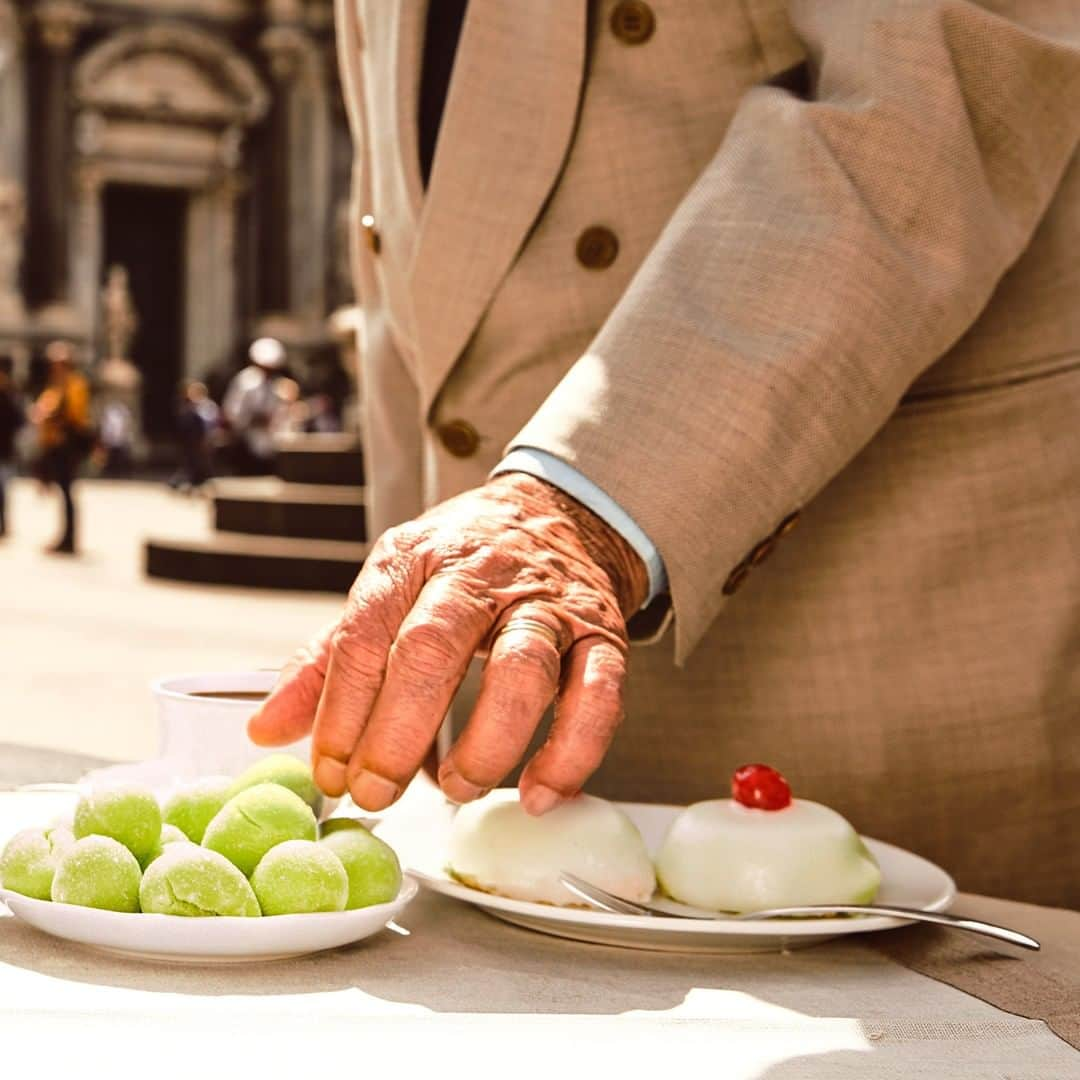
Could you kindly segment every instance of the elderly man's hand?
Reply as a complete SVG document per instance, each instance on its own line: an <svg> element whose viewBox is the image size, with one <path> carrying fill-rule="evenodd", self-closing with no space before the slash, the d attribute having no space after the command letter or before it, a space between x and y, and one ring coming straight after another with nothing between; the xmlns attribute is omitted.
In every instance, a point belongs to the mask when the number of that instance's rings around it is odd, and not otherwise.
<svg viewBox="0 0 1080 1080"><path fill-rule="evenodd" d="M528 475L511 473L439 505L414 521L387 531L375 545L354 585L341 620L295 658L248 728L253 741L265 745L288 744L312 730L315 778L330 796L349 792L360 807L378 811L394 801L421 765L473 655L488 655L475 711L438 771L441 788L454 801L470 801L498 784L519 761L550 702L557 697L556 718L547 741L526 766L519 785L524 806L540 814L576 793L601 761L621 719L627 648L624 617L639 608L648 587L644 563L617 532L559 489Z"/></svg>

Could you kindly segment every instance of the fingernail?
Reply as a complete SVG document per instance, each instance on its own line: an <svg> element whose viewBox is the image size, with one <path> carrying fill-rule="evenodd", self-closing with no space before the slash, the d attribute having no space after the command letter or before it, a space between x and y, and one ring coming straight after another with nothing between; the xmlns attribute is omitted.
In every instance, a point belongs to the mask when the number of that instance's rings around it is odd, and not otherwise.
<svg viewBox="0 0 1080 1080"><path fill-rule="evenodd" d="M489 792L491 788L483 788L465 779L454 768L444 766L439 775L439 784L444 794L455 803L465 803L480 798Z"/></svg>
<svg viewBox="0 0 1080 1080"><path fill-rule="evenodd" d="M521 794L521 801L528 814L535 816L539 816L555 808L564 800L562 795L553 789L543 785L533 785Z"/></svg>
<svg viewBox="0 0 1080 1080"><path fill-rule="evenodd" d="M370 771L362 770L352 780L350 790L353 800L359 807L372 811L383 810L396 800L399 793L399 786L391 781Z"/></svg>
<svg viewBox="0 0 1080 1080"><path fill-rule="evenodd" d="M331 757L322 757L317 760L313 770L314 778L318 787L328 795L337 796L344 794L347 786L347 773L345 764Z"/></svg>
<svg viewBox="0 0 1080 1080"><path fill-rule="evenodd" d="M247 733L250 740L258 745L258 740L261 734L260 729L262 722L263 711L261 705L249 718L247 724Z"/></svg>

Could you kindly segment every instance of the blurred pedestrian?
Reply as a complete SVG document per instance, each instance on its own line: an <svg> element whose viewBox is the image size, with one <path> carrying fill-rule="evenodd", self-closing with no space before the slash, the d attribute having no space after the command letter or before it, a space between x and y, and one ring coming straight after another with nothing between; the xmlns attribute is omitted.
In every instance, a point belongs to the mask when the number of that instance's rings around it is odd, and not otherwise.
<svg viewBox="0 0 1080 1080"><path fill-rule="evenodd" d="M73 492L74 480L80 463L93 449L95 441L90 415L90 394L87 380L76 370L73 345L66 341L54 341L47 346L45 353L48 369L47 384L32 407L31 419L37 427L39 452L38 475L44 485L55 484L61 493L64 514L62 535L55 545L47 549L50 554L75 554L76 548L77 515Z"/></svg>
<svg viewBox="0 0 1080 1080"><path fill-rule="evenodd" d="M307 413L304 430L311 433L334 433L342 431L342 422L333 397L328 393L318 393L306 399Z"/></svg>
<svg viewBox="0 0 1080 1080"><path fill-rule="evenodd" d="M239 473L254 475L272 472L274 452L273 429L278 413L287 405L274 389L285 367L285 349L281 342L273 338L260 338L253 342L249 350L250 363L233 378L226 393L223 405L224 414L233 434L234 465Z"/></svg>
<svg viewBox="0 0 1080 1080"><path fill-rule="evenodd" d="M183 386L177 414L177 431L180 455L180 463L177 471L169 482L173 488L186 489L197 487L204 483L213 473L213 452L214 440L221 423L221 412L216 403L210 398L207 386L200 381L190 381Z"/></svg>
<svg viewBox="0 0 1080 1080"><path fill-rule="evenodd" d="M131 409L126 402L113 397L101 407L98 436L102 475L114 477L128 477L132 474L136 428L136 422Z"/></svg>
<svg viewBox="0 0 1080 1080"><path fill-rule="evenodd" d="M12 359L7 356L0 356L0 537L5 536L7 531L7 517L6 494L7 485L16 470L16 435L25 422L25 415L21 399L14 381Z"/></svg>

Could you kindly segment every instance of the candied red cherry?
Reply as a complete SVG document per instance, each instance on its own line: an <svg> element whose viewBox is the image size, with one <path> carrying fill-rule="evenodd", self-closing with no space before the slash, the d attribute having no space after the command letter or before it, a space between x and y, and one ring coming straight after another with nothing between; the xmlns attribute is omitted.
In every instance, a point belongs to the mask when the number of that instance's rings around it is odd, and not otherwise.
<svg viewBox="0 0 1080 1080"><path fill-rule="evenodd" d="M782 774L767 765L759 764L749 764L739 767L734 773L732 779L732 795L734 800L749 808L765 810L780 810L790 805L792 798L790 786Z"/></svg>

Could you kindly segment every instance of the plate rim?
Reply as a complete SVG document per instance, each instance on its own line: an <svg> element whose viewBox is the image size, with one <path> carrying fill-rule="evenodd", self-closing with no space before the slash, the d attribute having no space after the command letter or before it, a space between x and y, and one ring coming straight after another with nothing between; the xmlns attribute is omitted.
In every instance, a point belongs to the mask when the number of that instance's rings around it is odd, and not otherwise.
<svg viewBox="0 0 1080 1080"><path fill-rule="evenodd" d="M102 907L87 907L81 904L65 904L52 900L43 900L0 886L0 899L17 919L19 916L8 902L8 896L14 896L16 904L29 904L31 910L55 910L59 908L75 908L80 914L91 913L90 917L120 924L118 920L138 917L140 923L146 926L152 922L153 926L201 927L241 926L245 927L266 926L262 919L273 919L273 926L280 927L287 921L295 926L298 920L357 918L357 913L373 914L381 907L396 907L414 901L419 890L418 878L406 870L402 870L402 883L394 899L378 904L369 904L365 907L353 907L341 912L293 912L286 915L260 915L257 919L247 915L216 915L193 918L189 915L164 915L158 912L114 912Z"/></svg>
<svg viewBox="0 0 1080 1080"><path fill-rule="evenodd" d="M33 929L69 943L116 954L151 957L166 954L173 960L194 962L262 960L272 957L259 946L272 946L276 956L301 956L353 943L385 929L419 894L420 887L415 875L403 872L401 887L393 900L380 904L338 912L295 913L262 917L218 916L200 918L154 913L112 911L43 900L0 888L0 899L14 918ZM86 939L86 933L71 934L69 927L43 925L41 919L28 920L17 908L26 906L27 914L41 913L47 925L56 909L69 909L82 925L101 929L141 926L189 938L193 934L202 940L162 940L153 933L149 941L136 934L121 948ZM335 926L348 935L360 925L373 926L368 932L346 937L336 944L284 950L280 939L283 930L294 927L331 929ZM221 952L215 951L226 940L236 947Z"/></svg>

